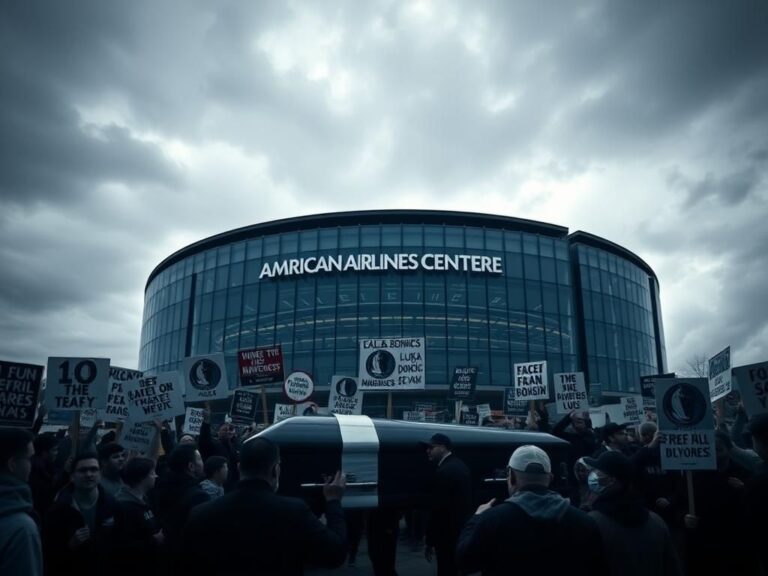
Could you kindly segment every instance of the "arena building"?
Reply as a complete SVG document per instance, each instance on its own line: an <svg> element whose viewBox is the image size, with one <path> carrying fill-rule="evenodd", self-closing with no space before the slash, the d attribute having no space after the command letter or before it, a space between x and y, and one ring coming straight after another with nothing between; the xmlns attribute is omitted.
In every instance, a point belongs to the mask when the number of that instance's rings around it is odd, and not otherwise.
<svg viewBox="0 0 768 576"><path fill-rule="evenodd" d="M411 410L415 400L446 405L446 391L455 367L478 366L478 397L500 408L502 388L510 386L514 363L546 359L549 373L583 370L587 383L601 383L604 391L638 392L640 376L666 372L666 362L658 280L652 269L637 255L605 239L547 223L494 215L426 210L386 210L313 215L258 224L226 232L194 243L169 256L154 269L146 283L139 369L161 371L179 369L184 357L223 351L231 386L238 385L237 350L281 344L286 370L299 369L314 375L320 405L333 375L356 375L360 338L425 337L426 346L426 390L395 395L395 410ZM364 413L383 416L386 394L371 394L364 402ZM270 402L279 401L280 390L270 392Z"/></svg>

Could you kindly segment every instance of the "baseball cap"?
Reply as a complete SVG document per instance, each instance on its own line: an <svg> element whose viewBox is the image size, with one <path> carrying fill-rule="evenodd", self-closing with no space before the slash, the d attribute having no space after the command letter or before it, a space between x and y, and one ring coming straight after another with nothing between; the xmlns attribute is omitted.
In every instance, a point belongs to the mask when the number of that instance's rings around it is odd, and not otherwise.
<svg viewBox="0 0 768 576"><path fill-rule="evenodd" d="M524 445L516 449L511 456L508 465L511 469L519 472L535 474L547 474L551 473L551 463L547 454L541 449L532 445Z"/></svg>
<svg viewBox="0 0 768 576"><path fill-rule="evenodd" d="M421 442L419 443L425 446L431 446L440 445L445 447L450 450L452 446L452 442L448 436L442 433L437 433L432 436L428 442Z"/></svg>
<svg viewBox="0 0 768 576"><path fill-rule="evenodd" d="M632 462L620 452L609 450L600 455L597 459L585 457L584 461L589 467L600 471L616 479L625 484L631 482L633 474L633 469Z"/></svg>

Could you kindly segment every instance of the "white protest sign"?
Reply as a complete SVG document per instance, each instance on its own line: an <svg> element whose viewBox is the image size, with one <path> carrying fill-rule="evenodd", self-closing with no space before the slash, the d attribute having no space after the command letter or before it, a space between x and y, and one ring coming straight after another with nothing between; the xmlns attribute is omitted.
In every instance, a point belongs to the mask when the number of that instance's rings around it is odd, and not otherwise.
<svg viewBox="0 0 768 576"><path fill-rule="evenodd" d="M515 379L514 383L515 395L515 400L530 400L549 399L547 372L547 361L533 362L514 364L514 375Z"/></svg>
<svg viewBox="0 0 768 576"><path fill-rule="evenodd" d="M89 429L93 427L97 420L97 409L85 409L80 411L79 421L81 429Z"/></svg>
<svg viewBox="0 0 768 576"><path fill-rule="evenodd" d="M138 452L144 454L149 454L151 448L157 432L157 430L153 423L145 422L141 423L126 421L122 430L119 442L126 450Z"/></svg>
<svg viewBox="0 0 768 576"><path fill-rule="evenodd" d="M565 414L569 413L573 410L582 410L587 409L588 405L584 374L580 372L575 372L571 373L558 373L554 374L553 379L557 413L560 414Z"/></svg>
<svg viewBox="0 0 768 576"><path fill-rule="evenodd" d="M211 400L229 397L229 390L225 362L223 353L185 358L182 365L183 380L186 386L186 402Z"/></svg>
<svg viewBox="0 0 768 576"><path fill-rule="evenodd" d="M277 423L291 417L295 415L295 410L296 406L292 404L285 404L275 403L274 421L272 422Z"/></svg>
<svg viewBox="0 0 768 576"><path fill-rule="evenodd" d="M174 371L157 374L157 376L148 376L123 383L123 390L127 399L129 418L132 422L143 422L155 420L166 420L185 413L184 399L178 372Z"/></svg>
<svg viewBox="0 0 768 576"><path fill-rule="evenodd" d="M106 408L99 410L98 418L106 422L116 422L128 420L128 407L124 393L122 389L122 383L130 380L134 380L142 377L143 373L140 371L114 366L110 366L109 371L109 379Z"/></svg>
<svg viewBox="0 0 768 576"><path fill-rule="evenodd" d="M318 405L314 402L306 402L295 405L295 416L313 416L318 414Z"/></svg>
<svg viewBox="0 0 768 576"><path fill-rule="evenodd" d="M661 464L663 470L716 470L714 420L712 415L708 383L705 378L676 379L661 379L656 381L656 395L659 429L665 440L661 447Z"/></svg>
<svg viewBox="0 0 768 576"><path fill-rule="evenodd" d="M203 423L205 410L202 408L186 407L184 423L182 429L182 433L197 436L200 434L201 427Z"/></svg>
<svg viewBox="0 0 768 576"><path fill-rule="evenodd" d="M750 418L758 415L768 413L768 361L740 367L733 368L733 376L737 383L741 396L745 411Z"/></svg>
<svg viewBox="0 0 768 576"><path fill-rule="evenodd" d="M426 416L425 412L421 411L403 411L403 420L406 421L422 422L426 422Z"/></svg>
<svg viewBox="0 0 768 576"><path fill-rule="evenodd" d="M604 407L600 406L598 407L593 407L589 408L589 417L592 424L593 428L599 428L605 426L606 422L606 413Z"/></svg>
<svg viewBox="0 0 768 576"><path fill-rule="evenodd" d="M363 393L360 389L356 378L341 376L332 376L328 405L329 412L334 414L353 415L361 415L362 411Z"/></svg>
<svg viewBox="0 0 768 576"><path fill-rule="evenodd" d="M632 396L622 397L620 405L622 410L623 423L634 424L639 424L644 420L643 399L642 395L634 395Z"/></svg>
<svg viewBox="0 0 768 576"><path fill-rule="evenodd" d="M731 376L730 347L729 346L708 361L708 367L710 398L711 402L714 402L730 393L732 389Z"/></svg>
<svg viewBox="0 0 768 576"><path fill-rule="evenodd" d="M49 357L46 375L47 380L45 398L46 407L50 410L65 410L72 411L93 408L91 409L105 408L106 404L110 360L102 358L81 358Z"/></svg>
<svg viewBox="0 0 768 576"><path fill-rule="evenodd" d="M492 415L490 404L478 404L475 408L478 415L479 422L482 424L484 418Z"/></svg>
<svg viewBox="0 0 768 576"><path fill-rule="evenodd" d="M375 390L383 390L387 391L398 390L425 389L425 363L424 338L385 338L383 339L366 339L360 340L360 350L358 375L360 388L364 391Z"/></svg>
<svg viewBox="0 0 768 576"><path fill-rule="evenodd" d="M295 403L300 403L305 401L310 398L314 390L314 382L312 378L308 373L301 371L293 371L286 379L284 383L284 392L287 399Z"/></svg>

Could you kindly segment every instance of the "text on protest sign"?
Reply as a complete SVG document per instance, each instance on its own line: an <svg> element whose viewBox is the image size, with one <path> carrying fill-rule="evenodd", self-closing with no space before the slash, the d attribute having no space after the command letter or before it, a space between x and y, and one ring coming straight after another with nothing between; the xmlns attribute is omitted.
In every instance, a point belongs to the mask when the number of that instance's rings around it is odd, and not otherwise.
<svg viewBox="0 0 768 576"><path fill-rule="evenodd" d="M449 390L449 399L470 399L474 397L476 386L476 382L478 371L478 367L455 367Z"/></svg>
<svg viewBox="0 0 768 576"><path fill-rule="evenodd" d="M661 446L661 464L663 470L716 470L714 435L714 422L712 413L707 380L702 378L684 379L683 378L657 380L656 388L657 412L660 432L664 435L665 441Z"/></svg>
<svg viewBox="0 0 768 576"><path fill-rule="evenodd" d="M283 383L284 379L283 355L281 345L266 347L238 351L238 362L241 386Z"/></svg>
<svg viewBox="0 0 768 576"><path fill-rule="evenodd" d="M602 404L602 383L590 383L588 393L588 402L590 407L600 407Z"/></svg>
<svg viewBox="0 0 768 576"><path fill-rule="evenodd" d="M275 406L274 419L274 423L277 423L281 421L291 417L295 415L296 406L293 404L284 404L276 403Z"/></svg>
<svg viewBox="0 0 768 576"><path fill-rule="evenodd" d="M731 379L730 346L708 360L708 367L710 398L712 402L716 401L730 393L732 388Z"/></svg>
<svg viewBox="0 0 768 576"><path fill-rule="evenodd" d="M0 426L13 426L33 428L43 372L42 366L10 362L0 361Z"/></svg>
<svg viewBox="0 0 768 576"><path fill-rule="evenodd" d="M124 424L119 442L127 451L135 451L146 455L150 453L157 430L153 423L147 422L138 423L129 421Z"/></svg>
<svg viewBox="0 0 768 576"><path fill-rule="evenodd" d="M184 423L182 429L182 433L196 436L200 435L201 428L204 420L204 414L205 410L202 408L186 407Z"/></svg>
<svg viewBox="0 0 768 576"><path fill-rule="evenodd" d="M183 369L186 397L186 402L211 400L229 397L229 391L224 354L212 354L185 358L183 362Z"/></svg>
<svg viewBox="0 0 768 576"><path fill-rule="evenodd" d="M286 397L290 402L299 403L303 402L310 398L314 390L314 382L312 378L308 373L301 371L293 371L286 379L284 385L284 393Z"/></svg>
<svg viewBox="0 0 768 576"><path fill-rule="evenodd" d="M46 405L49 410L76 410L105 408L109 375L110 360L102 358L81 358L49 357L47 366Z"/></svg>
<svg viewBox="0 0 768 576"><path fill-rule="evenodd" d="M148 376L123 383L123 389L128 401L129 419L134 422L144 422L154 420L166 420L185 413L184 400L178 373L174 371L159 374L155 376Z"/></svg>
<svg viewBox="0 0 768 576"><path fill-rule="evenodd" d="M359 387L357 378L336 375L332 377L328 405L329 412L334 414L351 415L358 415L362 414L362 408L363 394Z"/></svg>
<svg viewBox="0 0 768 576"><path fill-rule="evenodd" d="M509 387L504 389L504 407L503 411L506 416L511 417L523 417L528 415L529 411L529 402L524 400L515 400L514 388Z"/></svg>
<svg viewBox="0 0 768 576"><path fill-rule="evenodd" d="M249 423L255 421L258 409L259 396L255 393L244 390L235 390L232 399L230 410L230 415L233 420L245 421Z"/></svg>
<svg viewBox="0 0 768 576"><path fill-rule="evenodd" d="M366 339L360 340L360 358L358 375L360 387L363 391L374 390L394 390L425 389L425 367L424 338L387 338L385 339Z"/></svg>
<svg viewBox="0 0 768 576"><path fill-rule="evenodd" d="M109 379L106 408L99 410L98 418L106 422L116 422L128 420L128 407L121 383L141 378L143 374L141 371L128 369L115 366L110 366L109 373Z"/></svg>
<svg viewBox="0 0 768 576"><path fill-rule="evenodd" d="M742 400L746 413L750 417L768 413L768 362L758 363L734 368L733 373L740 391Z"/></svg>
<svg viewBox="0 0 768 576"><path fill-rule="evenodd" d="M603 405L603 410L608 416L611 422L618 424L637 424L643 421L643 409L641 396L626 396L620 398L620 402L616 404Z"/></svg>
<svg viewBox="0 0 768 576"><path fill-rule="evenodd" d="M425 412L421 411L409 410L411 411L403 411L403 415L402 419L405 421L422 422L426 422L426 416Z"/></svg>
<svg viewBox="0 0 768 576"><path fill-rule="evenodd" d="M588 408L588 403L585 382L583 373L579 372L574 372L570 373L558 373L554 374L553 379L557 413L562 414L570 413L573 410L582 410Z"/></svg>
<svg viewBox="0 0 768 576"><path fill-rule="evenodd" d="M472 426L479 426L480 422L479 415L475 407L463 406L460 415L460 424Z"/></svg>
<svg viewBox="0 0 768 576"><path fill-rule="evenodd" d="M655 395L655 381L659 379L670 378L674 378L676 373L665 373L667 374L646 375L640 377L641 394L643 399L643 407L655 411L656 406Z"/></svg>
<svg viewBox="0 0 768 576"><path fill-rule="evenodd" d="M514 375L515 379L514 386L516 399L521 400L529 400L548 399L549 395L548 391L547 362L544 361L533 362L514 364Z"/></svg>

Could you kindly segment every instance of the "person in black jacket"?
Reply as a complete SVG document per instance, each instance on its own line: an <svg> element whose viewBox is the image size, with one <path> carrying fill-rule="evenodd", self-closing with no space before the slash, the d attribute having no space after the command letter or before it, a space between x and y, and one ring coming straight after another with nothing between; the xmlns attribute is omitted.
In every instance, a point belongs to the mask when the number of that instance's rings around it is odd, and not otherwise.
<svg viewBox="0 0 768 576"><path fill-rule="evenodd" d="M340 567L346 556L346 527L340 501L344 493L345 481L341 472L337 472L333 480L324 486L326 526L320 522L303 500L276 495L280 474L280 459L278 446L264 438L254 437L243 445L240 456L241 480L232 492L195 510L184 532L182 555L185 575L277 574L282 575L302 574L306 563L328 568Z"/></svg>
<svg viewBox="0 0 768 576"><path fill-rule="evenodd" d="M464 463L451 452L452 444L450 438L444 434L438 433L433 435L428 443L424 443L430 462L436 465L434 480L430 488L431 497L431 509L426 531L426 539L425 556L428 561L432 560L433 551L437 552L437 571L439 576L452 576L457 574L454 557L457 540L465 522L472 515L472 494L471 473Z"/></svg>
<svg viewBox="0 0 768 576"><path fill-rule="evenodd" d="M569 472L569 483L571 487L577 486L578 482L573 473L573 467L580 457L592 456L599 446L599 441L592 427L588 412L580 411L573 411L561 419L552 430L552 434L569 442L570 446L568 462Z"/></svg>
<svg viewBox="0 0 768 576"><path fill-rule="evenodd" d="M85 576L101 574L106 566L110 565L114 542L114 529L117 511L115 500L99 486L100 474L98 458L96 452L85 452L75 456L72 463L72 482L59 493L45 520L43 538L45 565L46 573L53 575L64 574L74 574Z"/></svg>
<svg viewBox="0 0 768 576"><path fill-rule="evenodd" d="M495 506L495 499L480 506L473 517L469 519L460 535L456 552L457 567L464 573L480 572L484 575L520 574L586 576L603 576L606 572L602 539L596 523L585 513L570 505L569 501L548 488L552 478L550 460L546 453L538 447L527 445L516 449L509 460L507 481L511 497Z"/></svg>
<svg viewBox="0 0 768 576"><path fill-rule="evenodd" d="M229 491L236 485L239 478L239 472L238 468L239 456L235 426L229 423L222 423L217 432L217 439L213 438L211 429L210 418L210 411L206 408L198 442L200 452L204 461L213 456L221 456L227 459L228 463L228 477L224 485L225 491Z"/></svg>
<svg viewBox="0 0 768 576"><path fill-rule="evenodd" d="M763 574L768 574L768 555L764 550L765 542L763 537L765 533L765 522L768 517L768 413L752 417L747 428L752 437L753 446L755 451L762 459L762 465L747 483L744 492L744 498L746 529L748 537L748 549L756 573L761 569Z"/></svg>

